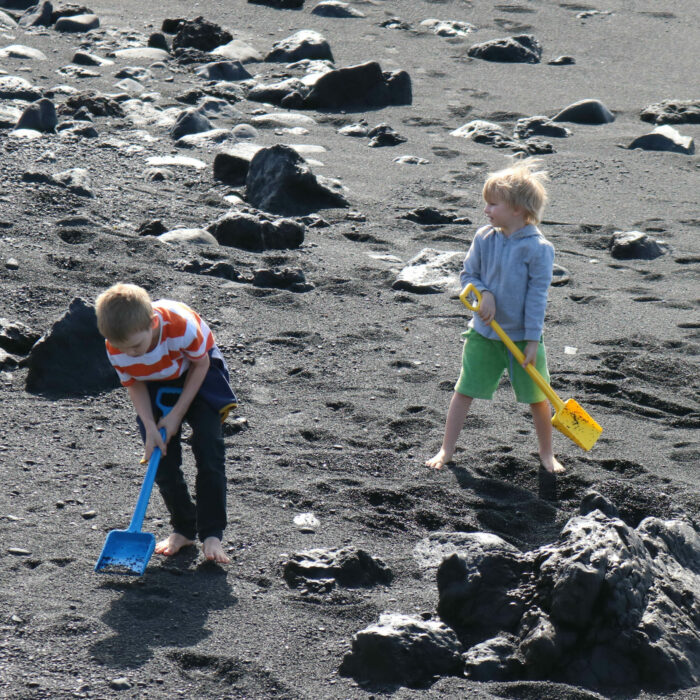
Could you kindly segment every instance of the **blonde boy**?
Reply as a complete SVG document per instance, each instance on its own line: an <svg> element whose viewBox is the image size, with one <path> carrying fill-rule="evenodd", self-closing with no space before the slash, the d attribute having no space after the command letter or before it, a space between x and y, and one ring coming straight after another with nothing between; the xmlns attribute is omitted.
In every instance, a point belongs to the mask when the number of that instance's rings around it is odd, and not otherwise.
<svg viewBox="0 0 700 700"><path fill-rule="evenodd" d="M484 211L490 224L478 229L465 259L460 279L462 290L471 282L481 293L482 299L478 313L474 315L465 334L462 368L448 411L443 443L437 454L426 462L426 466L439 469L452 458L457 440L474 398L492 399L504 370L508 371L517 402L530 404L538 442L538 451L542 467L553 474L563 472L564 468L554 456L552 446L551 407L545 396L522 367L532 362L549 382L545 348L542 338L548 291L552 276L554 249L537 228L548 196L543 184L547 174L535 170L538 160L526 159L489 176L483 188ZM525 355L523 366L518 364L490 326L494 318Z"/></svg>
<svg viewBox="0 0 700 700"><path fill-rule="evenodd" d="M148 459L156 446L162 450L156 481L171 516L172 534L156 545L156 553L173 555L199 537L206 558L221 563L229 562L222 545L223 531L226 525L226 486L224 446L221 423L237 401L229 384L228 370L207 324L185 304L165 299L152 302L146 290L131 284L117 284L102 293L96 300L97 326L105 338L108 357L129 394L137 414L137 421L145 446L144 461ZM181 424L185 419L192 428L192 448L197 466L195 506L181 471ZM159 386L179 387L182 391L167 416L161 416L154 400ZM160 435L159 428L166 430L165 442Z"/></svg>

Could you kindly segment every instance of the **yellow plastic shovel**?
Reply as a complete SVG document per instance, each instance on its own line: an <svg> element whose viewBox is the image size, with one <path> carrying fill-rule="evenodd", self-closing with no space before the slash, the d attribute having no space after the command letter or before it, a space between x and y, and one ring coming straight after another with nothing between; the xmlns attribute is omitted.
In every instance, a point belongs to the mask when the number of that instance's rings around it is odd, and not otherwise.
<svg viewBox="0 0 700 700"><path fill-rule="evenodd" d="M563 402L532 364L528 364L525 369L533 380L545 394L555 409L555 413L552 419L552 425L579 446L587 451L591 449L598 439L603 429L573 398ZM481 303L481 293L470 283L461 293L459 297L466 307L473 312L477 312ZM520 364L524 362L524 355L494 319L490 325ZM476 305L472 305L468 298L471 293L476 299Z"/></svg>

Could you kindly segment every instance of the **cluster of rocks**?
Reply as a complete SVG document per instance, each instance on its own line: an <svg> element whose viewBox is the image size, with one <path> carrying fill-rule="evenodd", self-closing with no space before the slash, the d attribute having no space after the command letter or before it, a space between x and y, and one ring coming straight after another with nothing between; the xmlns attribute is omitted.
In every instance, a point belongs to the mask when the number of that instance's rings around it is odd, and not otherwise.
<svg viewBox="0 0 700 700"><path fill-rule="evenodd" d="M418 617L388 613L381 615L378 622L355 634L340 671L365 682L419 686L432 682L437 676L456 675L482 681L553 680L604 691L648 687L663 690L692 687L700 683L700 636L697 617L700 594L700 533L688 522L647 517L634 529L620 519L613 504L594 491L585 496L578 514L567 522L556 542L525 553L489 533L434 533L416 546L416 560L427 573L437 571L439 621L431 613Z"/></svg>

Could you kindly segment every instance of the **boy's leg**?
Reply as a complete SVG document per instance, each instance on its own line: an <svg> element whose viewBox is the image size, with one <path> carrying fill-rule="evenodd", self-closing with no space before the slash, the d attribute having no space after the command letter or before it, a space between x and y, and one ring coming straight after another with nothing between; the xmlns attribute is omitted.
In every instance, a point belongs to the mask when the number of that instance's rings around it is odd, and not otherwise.
<svg viewBox="0 0 700 700"><path fill-rule="evenodd" d="M450 461L454 452L456 443L473 400L471 397L455 392L454 391L450 404L446 421L445 432L441 448L437 454L425 462L426 466L436 469L441 469L443 465Z"/></svg>
<svg viewBox="0 0 700 700"><path fill-rule="evenodd" d="M197 531L207 558L223 563L228 561L221 544L223 533L227 523L226 502L225 449L220 414L198 395L193 401L186 415L186 419L192 428L192 448L197 467L196 482L196 502Z"/></svg>
<svg viewBox="0 0 700 700"><path fill-rule="evenodd" d="M548 400L530 404L530 405L538 441L538 451L542 465L549 473L563 473L565 469L553 454L551 414L551 408Z"/></svg>

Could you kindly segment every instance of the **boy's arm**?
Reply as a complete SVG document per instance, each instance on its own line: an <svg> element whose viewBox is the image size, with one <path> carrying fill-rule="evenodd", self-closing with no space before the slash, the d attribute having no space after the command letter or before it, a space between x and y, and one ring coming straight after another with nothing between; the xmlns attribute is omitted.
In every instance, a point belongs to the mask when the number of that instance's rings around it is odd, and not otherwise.
<svg viewBox="0 0 700 700"><path fill-rule="evenodd" d="M476 234L464 260L463 267L460 277L460 282L462 291L468 284L472 283L478 291L482 293L488 290L481 279L481 228Z"/></svg>
<svg viewBox="0 0 700 700"><path fill-rule="evenodd" d="M549 242L541 244L536 252L531 258L528 264L528 282L524 307L524 340L531 341L539 341L543 331L548 292L553 272L554 248Z"/></svg>
<svg viewBox="0 0 700 700"><path fill-rule="evenodd" d="M145 437L144 458L146 462L149 458L155 446L159 447L164 455L166 452L166 446L160 435L156 425L151 404L150 397L146 384L137 380L127 386L128 392L137 414L143 423L146 435Z"/></svg>
<svg viewBox="0 0 700 700"><path fill-rule="evenodd" d="M210 364L210 359L208 353L196 360L190 360L190 366L187 371L181 394L179 396L177 401L170 411L167 416L161 418L157 424L158 428L166 428L166 443L177 432L187 411L198 392L207 374Z"/></svg>

